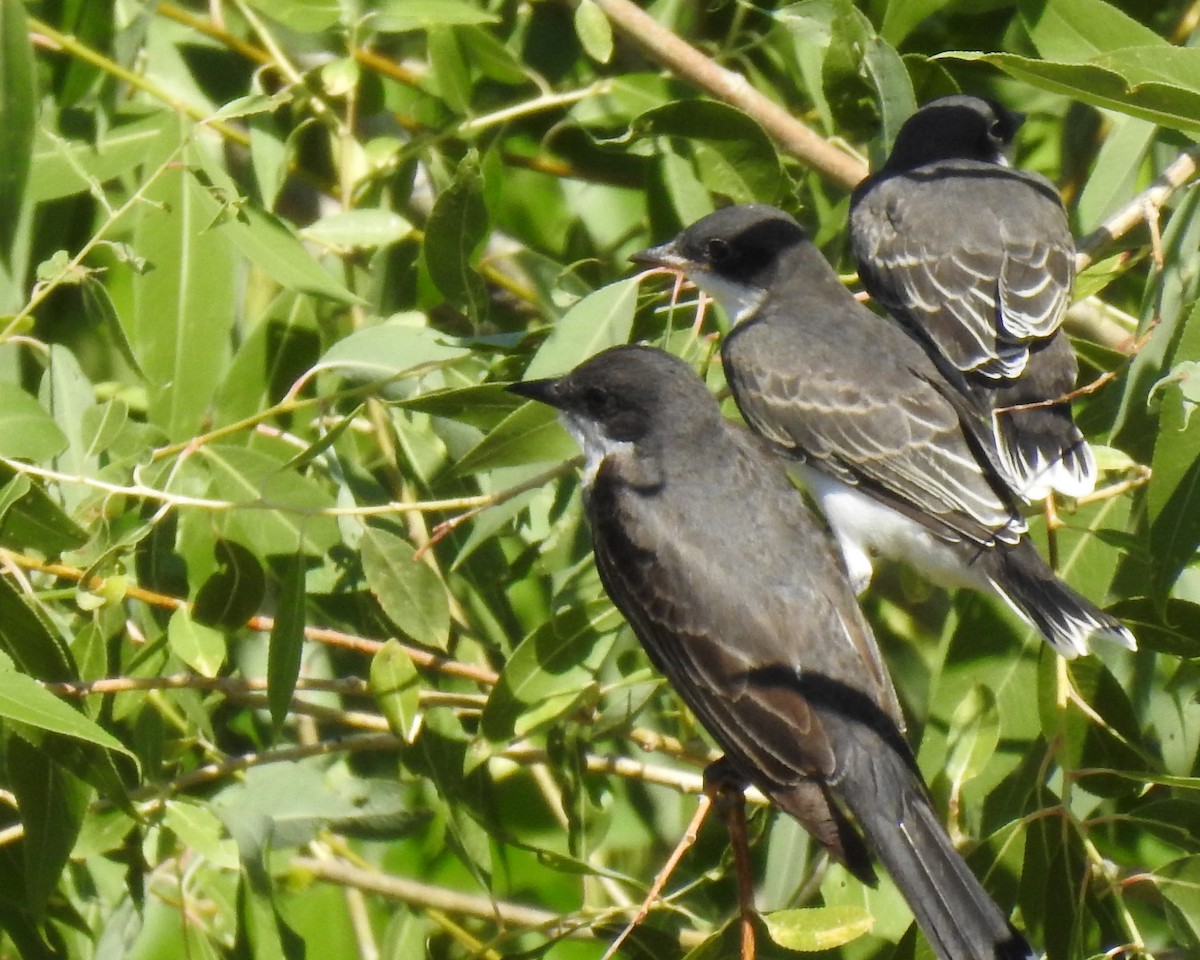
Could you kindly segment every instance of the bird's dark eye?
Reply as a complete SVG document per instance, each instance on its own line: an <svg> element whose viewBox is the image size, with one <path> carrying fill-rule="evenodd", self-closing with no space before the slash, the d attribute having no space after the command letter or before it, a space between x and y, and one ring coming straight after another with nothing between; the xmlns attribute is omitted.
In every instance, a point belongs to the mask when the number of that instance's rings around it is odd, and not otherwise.
<svg viewBox="0 0 1200 960"><path fill-rule="evenodd" d="M988 136L995 142L1003 142L1006 140L1008 133L1007 127L1002 118L996 118L990 123L988 129Z"/></svg>
<svg viewBox="0 0 1200 960"><path fill-rule="evenodd" d="M707 258L712 264L720 264L729 260L732 254L732 249L729 243L723 239L719 238L712 238L707 241L706 250L705 250Z"/></svg>
<svg viewBox="0 0 1200 960"><path fill-rule="evenodd" d="M587 413L595 419L602 419L614 409L614 397L610 392L598 387L589 387L584 391L582 399Z"/></svg>

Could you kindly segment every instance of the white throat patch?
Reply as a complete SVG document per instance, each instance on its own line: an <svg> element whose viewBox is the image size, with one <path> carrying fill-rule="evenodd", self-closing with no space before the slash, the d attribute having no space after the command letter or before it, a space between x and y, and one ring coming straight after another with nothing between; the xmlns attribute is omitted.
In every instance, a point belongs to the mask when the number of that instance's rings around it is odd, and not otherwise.
<svg viewBox="0 0 1200 960"><path fill-rule="evenodd" d="M708 271L696 271L688 277L702 290L716 301L724 311L732 324L736 325L752 317L761 306L767 295L767 290L735 282Z"/></svg>
<svg viewBox="0 0 1200 960"><path fill-rule="evenodd" d="M606 458L611 455L632 454L635 445L627 441L616 441L605 435L597 422L565 411L560 411L559 418L564 427L579 446L584 455L583 479L585 488L591 487L601 466Z"/></svg>

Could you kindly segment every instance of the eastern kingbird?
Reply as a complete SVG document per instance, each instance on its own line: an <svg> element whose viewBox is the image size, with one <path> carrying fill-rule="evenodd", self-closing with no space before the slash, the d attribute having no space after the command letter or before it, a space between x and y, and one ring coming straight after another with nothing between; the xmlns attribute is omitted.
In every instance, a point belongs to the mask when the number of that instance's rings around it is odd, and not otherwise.
<svg viewBox="0 0 1200 960"><path fill-rule="evenodd" d="M1023 118L990 101L970 96L949 96L927 103L903 124L884 167L858 184L851 199L850 242L864 287L885 309L921 338L937 361L959 372L993 410L1062 397L1074 387L1077 371L1074 352L1060 328L1074 277L1074 244L1061 198L1052 183L1038 174L1009 167L1006 152ZM1050 406L995 414L999 451L1023 498L1037 500L1056 490L1074 497L1092 491L1096 481L1096 461L1074 422L1068 402Z"/></svg>
<svg viewBox="0 0 1200 960"><path fill-rule="evenodd" d="M902 714L879 651L827 534L788 481L783 465L756 436L724 419L702 381L681 360L653 348L629 346L607 349L562 378L513 384L512 391L554 406L584 452L586 501L597 566L606 590L639 637L647 653L726 754L724 762L799 822L859 879L874 882L868 848L883 862L941 960L1011 960L1035 956L960 858L934 813L902 731Z"/></svg>
<svg viewBox="0 0 1200 960"><path fill-rule="evenodd" d="M831 525L857 590L865 589L872 574L872 553L907 561L934 580L948 586L969 586L998 594L1065 658L1088 652L1089 637L1095 633L1134 649L1134 637L1124 626L1060 581L1024 535L1026 528L996 449L988 412L936 366L919 343L903 329L859 304L793 218L772 206L729 206L698 221L670 242L635 255L632 260L679 270L720 303L735 326L721 347L725 373L738 406L751 428L796 462L798 472Z"/></svg>

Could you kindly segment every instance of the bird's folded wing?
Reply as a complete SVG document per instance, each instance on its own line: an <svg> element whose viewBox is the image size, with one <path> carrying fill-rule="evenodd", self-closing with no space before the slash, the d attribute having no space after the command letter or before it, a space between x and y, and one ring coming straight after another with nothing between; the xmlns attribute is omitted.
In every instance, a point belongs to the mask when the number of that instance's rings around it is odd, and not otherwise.
<svg viewBox="0 0 1200 960"><path fill-rule="evenodd" d="M889 383L886 371L864 372L866 380L828 366L816 371L804 371L794 358L776 354L773 362L759 351L754 364L732 364L727 371L744 417L772 442L905 514L945 540L967 539L983 544L1017 540L1025 524L1006 496L990 461L967 441L959 412L933 384L918 376L908 376L900 385Z"/></svg>

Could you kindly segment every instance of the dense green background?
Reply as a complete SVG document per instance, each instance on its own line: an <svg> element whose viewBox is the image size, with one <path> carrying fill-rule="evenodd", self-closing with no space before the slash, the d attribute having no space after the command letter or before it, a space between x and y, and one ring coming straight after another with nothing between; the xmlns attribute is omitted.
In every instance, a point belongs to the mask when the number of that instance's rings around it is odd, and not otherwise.
<svg viewBox="0 0 1200 960"><path fill-rule="evenodd" d="M0 910L1 956L96 958L597 958L691 816L706 742L600 592L582 519L571 445L547 411L521 403L494 384L563 371L605 345L638 339L670 347L721 385L712 340L691 333L691 306L668 309L665 280L636 284L624 258L728 200L777 202L796 212L845 271L847 185L780 151L755 121L667 72L605 17L611 0L195 0L177 5L105 0L1 1L0 12ZM1064 514L1053 544L1062 575L1131 623L1143 646L1063 664L997 605L975 596L949 597L896 570L881 576L867 603L900 688L915 749L950 829L991 891L1054 960L1094 957L1120 945L1164 959L1200 953L1200 567L1199 378L1200 195L1193 171L1161 211L1157 252L1145 223L1098 247L1073 321L1086 377L1115 370L1114 382L1078 402L1078 416L1117 484L1152 466L1152 480ZM915 102L956 89L990 94L1027 113L1016 160L1060 184L1080 237L1139 195L1200 133L1200 3L1082 0L815 0L790 6L664 1L652 14L828 138L875 161ZM929 955L894 888L870 891L811 857L799 828L760 809L752 818L759 904L779 941L864 959ZM629 956L682 957L736 914L724 829L707 825ZM1158 321L1136 360L1117 349ZM696 957L730 956L729 937L698 948Z"/></svg>

